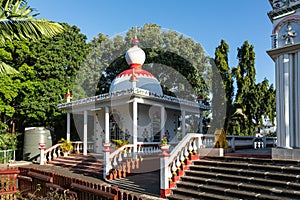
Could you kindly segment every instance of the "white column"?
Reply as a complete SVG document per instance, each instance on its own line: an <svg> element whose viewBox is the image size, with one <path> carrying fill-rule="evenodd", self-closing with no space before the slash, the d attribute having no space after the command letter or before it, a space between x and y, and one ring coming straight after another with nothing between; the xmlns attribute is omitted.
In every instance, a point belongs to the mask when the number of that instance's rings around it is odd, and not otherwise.
<svg viewBox="0 0 300 200"><path fill-rule="evenodd" d="M109 174L110 169L112 168L111 164L110 155L110 136L109 129L110 131L109 122L109 108L107 105L105 108L104 121L105 119L105 131L104 148L104 169L103 178L106 179Z"/></svg>
<svg viewBox="0 0 300 200"><path fill-rule="evenodd" d="M167 194L168 195L170 194L169 181L168 179L169 171L167 160L170 155L168 154L159 154L160 160L160 197L163 198L167 198Z"/></svg>
<svg viewBox="0 0 300 200"><path fill-rule="evenodd" d="M70 114L71 113L67 112L67 133L66 137L67 141L70 141Z"/></svg>
<svg viewBox="0 0 300 200"><path fill-rule="evenodd" d="M97 111L95 111L94 116L94 142L93 140L94 144L94 152L97 153L102 153L103 148L102 147L102 140L101 133L102 133L100 124L98 115L99 115L101 114Z"/></svg>
<svg viewBox="0 0 300 200"><path fill-rule="evenodd" d="M161 138L162 140L164 133L165 135L165 108L163 105L161 108L161 122L160 126L161 132Z"/></svg>
<svg viewBox="0 0 300 200"><path fill-rule="evenodd" d="M184 110L183 109L181 113L182 115L181 127L182 131L182 138L185 136L186 132L186 120L185 115L186 117L186 111Z"/></svg>
<svg viewBox="0 0 300 200"><path fill-rule="evenodd" d="M295 109L295 99L294 86L296 82L295 81L294 76L295 78L294 65L294 61L293 54L288 54L289 61L288 65L289 69L288 75L289 73L289 138L290 138L288 147L294 147L294 145L295 137L294 139L295 127L294 118L296 110Z"/></svg>
<svg viewBox="0 0 300 200"><path fill-rule="evenodd" d="M137 152L137 139L138 129L137 131L138 127L138 111L137 102L134 98L133 103L133 118L132 123L133 121L132 127L133 131L132 129L133 139L133 146L134 144L133 152Z"/></svg>
<svg viewBox="0 0 300 200"><path fill-rule="evenodd" d="M295 123L296 121L295 140L295 146L299 148L300 146L300 111L300 91L299 93L300 87L300 69L297 67L295 67L296 70L295 75L296 73L295 83L296 81L295 88L295 98L296 110L295 114L296 116ZM296 66L300 66L300 54L298 51L295 57L296 61L295 59Z"/></svg>
<svg viewBox="0 0 300 200"><path fill-rule="evenodd" d="M281 80L281 59L282 56L279 56L276 60L275 67L276 67L275 71L276 83L276 121L277 129L276 127L277 142L277 146L282 147L282 125L281 120L283 118L278 117L282 115L281 108L281 99L280 97L282 93Z"/></svg>
<svg viewBox="0 0 300 200"><path fill-rule="evenodd" d="M290 123L289 105L290 107L289 100L290 96L289 83L290 76L289 71L289 64L290 60L288 56L285 53L283 63L284 61L284 70L283 68L284 75L283 79L284 89L284 122L285 142L284 146L288 148L290 147L290 129L289 131L290 126L289 121Z"/></svg>
<svg viewBox="0 0 300 200"><path fill-rule="evenodd" d="M84 110L84 128L83 143L83 155L87 155L87 126L88 114L87 110Z"/></svg>
<svg viewBox="0 0 300 200"><path fill-rule="evenodd" d="M105 144L109 144L110 142L110 138L109 127L110 129L109 124L109 108L107 105L105 108Z"/></svg>

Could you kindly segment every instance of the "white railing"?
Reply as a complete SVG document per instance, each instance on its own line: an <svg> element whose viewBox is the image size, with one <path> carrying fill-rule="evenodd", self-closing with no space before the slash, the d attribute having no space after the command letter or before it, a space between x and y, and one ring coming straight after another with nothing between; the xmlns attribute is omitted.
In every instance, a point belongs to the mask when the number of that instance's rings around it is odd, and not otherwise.
<svg viewBox="0 0 300 200"><path fill-rule="evenodd" d="M162 197L164 197L170 193L170 189L179 176L181 176L189 163L190 162L195 159L199 159L199 153L201 148L214 148L214 134L208 134L188 133L180 142L169 154L162 154L160 161L160 186ZM269 146L275 147L277 141L276 137L264 137L242 136L235 136L227 135L226 139L228 143L228 147L234 150L237 148L265 148Z"/></svg>
<svg viewBox="0 0 300 200"><path fill-rule="evenodd" d="M189 160L193 160L194 158L198 157L200 148L206 148L211 145L211 140L212 142L213 135L206 135L194 133L188 133L172 151L168 154L162 154L160 160L160 185L161 197L166 197L170 192L170 185L175 181L175 177L180 174L184 170L186 165L187 165Z"/></svg>
<svg viewBox="0 0 300 200"><path fill-rule="evenodd" d="M61 149L61 143L59 143L47 149L41 149L40 160L40 164L42 165L50 162L63 155L63 151ZM83 152L83 142L81 141L72 141L73 147L74 147L73 152L73 153L80 154ZM95 151L94 150L94 142L87 142L87 150L91 152Z"/></svg>
<svg viewBox="0 0 300 200"><path fill-rule="evenodd" d="M109 179L114 179L124 177L134 169L138 169L140 164L142 161L144 157L153 155L158 156L156 155L162 151L159 147L160 142L148 142L146 143L142 142L138 142L137 153L133 152L134 146L135 145L131 144L125 145L113 151L109 151L105 152L104 165L104 177L105 179L111 176L114 176Z"/></svg>
<svg viewBox="0 0 300 200"><path fill-rule="evenodd" d="M7 150L0 150L0 163L6 164L8 162L15 161L16 156L15 155L15 150L9 149Z"/></svg>
<svg viewBox="0 0 300 200"><path fill-rule="evenodd" d="M61 145L61 143L59 143L55 145L43 151L42 153L42 149L41 151L40 164L42 165L52 161L53 159L54 161L57 157L61 156L61 152L62 152L60 147Z"/></svg>
<svg viewBox="0 0 300 200"><path fill-rule="evenodd" d="M65 107L80 105L93 102L107 100L107 99L116 98L120 96L131 95L133 94L138 95L145 97L150 97L163 100L166 101L178 103L196 107L200 107L201 109L208 110L210 109L210 107L206 105L197 103L194 99L194 101L190 101L188 100L175 97L166 95L157 94L148 90L143 89L139 88L128 88L130 89L126 89L117 91L110 93L101 94L96 96L84 98L85 99L76 100L71 102L63 103L58 105L58 108L67 108Z"/></svg>
<svg viewBox="0 0 300 200"><path fill-rule="evenodd" d="M76 141L72 142L72 143L74 147L74 152L78 154L82 153L83 151L83 142L81 141ZM87 150L90 152L94 152L94 142L92 141L88 141L87 144Z"/></svg>
<svg viewBox="0 0 300 200"><path fill-rule="evenodd" d="M269 137L263 136L265 137L246 136L237 136L227 135L226 138L228 145L228 147L232 149L234 151L237 149L253 149L251 148L257 149L269 147L275 147L277 143L277 137Z"/></svg>

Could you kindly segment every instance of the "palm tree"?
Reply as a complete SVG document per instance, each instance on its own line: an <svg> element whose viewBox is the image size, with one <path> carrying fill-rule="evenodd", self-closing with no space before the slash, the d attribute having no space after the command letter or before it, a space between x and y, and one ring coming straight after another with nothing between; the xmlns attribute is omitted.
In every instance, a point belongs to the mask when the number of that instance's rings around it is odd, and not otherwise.
<svg viewBox="0 0 300 200"><path fill-rule="evenodd" d="M63 27L58 23L53 22L43 19L38 19L34 18L39 14L37 13L33 13L34 10L28 6L27 0L0 0L0 46L4 46L6 40L11 40L15 39L19 40L28 39L33 40L37 40L43 37L52 37L57 34L63 32ZM0 75L3 74L14 73L17 71L3 62L0 61Z"/></svg>

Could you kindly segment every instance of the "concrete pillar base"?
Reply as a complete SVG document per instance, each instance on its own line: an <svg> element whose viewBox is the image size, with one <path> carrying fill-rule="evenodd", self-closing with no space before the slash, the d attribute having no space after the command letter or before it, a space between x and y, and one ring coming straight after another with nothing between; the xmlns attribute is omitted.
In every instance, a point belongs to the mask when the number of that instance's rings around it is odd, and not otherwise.
<svg viewBox="0 0 300 200"><path fill-rule="evenodd" d="M272 148L272 159L277 160L300 160L300 149L281 148Z"/></svg>

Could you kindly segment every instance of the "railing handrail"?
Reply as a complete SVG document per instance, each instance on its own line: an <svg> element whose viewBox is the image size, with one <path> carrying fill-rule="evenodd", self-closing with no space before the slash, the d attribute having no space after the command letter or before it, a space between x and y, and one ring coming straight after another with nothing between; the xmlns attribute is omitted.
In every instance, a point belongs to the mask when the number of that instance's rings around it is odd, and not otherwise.
<svg viewBox="0 0 300 200"><path fill-rule="evenodd" d="M83 141L70 141L74 144L83 144ZM87 143L94 143L94 141L87 141Z"/></svg>
<svg viewBox="0 0 300 200"><path fill-rule="evenodd" d="M205 136L203 134L195 133L189 133L187 134L186 134L184 138L180 141L178 145L174 147L175 148L171 151L170 156L171 157L166 158L166 163L171 163L182 149L183 148L189 143L192 138L196 138ZM208 134L207 136L209 136Z"/></svg>
<svg viewBox="0 0 300 200"><path fill-rule="evenodd" d="M161 143L159 142L137 142L137 145L158 145Z"/></svg>
<svg viewBox="0 0 300 200"><path fill-rule="evenodd" d="M135 145L131 144L126 144L128 145L124 145L118 148L114 151L110 153L110 158L112 158L116 155L118 154L126 148L131 148Z"/></svg>
<svg viewBox="0 0 300 200"><path fill-rule="evenodd" d="M5 150L0 150L0 152L4 152L15 151L14 149L9 149Z"/></svg>
<svg viewBox="0 0 300 200"><path fill-rule="evenodd" d="M202 137L209 138L214 138L214 134L209 134L191 133L187 133L183 139L178 143L170 153L170 157L166 158L166 163L171 163L184 147L190 142L192 138L198 138ZM230 135L226 135L226 139L235 138L235 140L244 139L251 139L253 140L257 138L262 138L264 137L246 136L240 136ZM276 137L275 137L266 137L266 139L271 139L269 138L276 139Z"/></svg>
<svg viewBox="0 0 300 200"><path fill-rule="evenodd" d="M53 146L49 148L44 151L44 154L46 154L51 151L62 145L62 143L58 143Z"/></svg>

